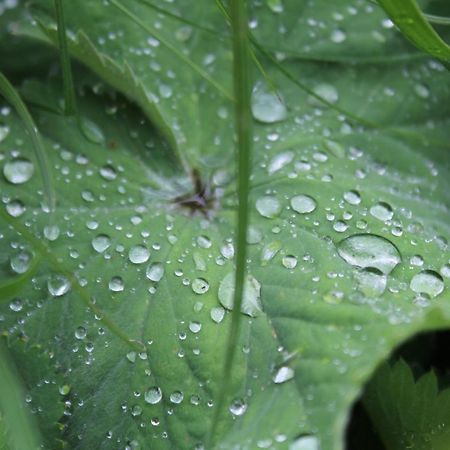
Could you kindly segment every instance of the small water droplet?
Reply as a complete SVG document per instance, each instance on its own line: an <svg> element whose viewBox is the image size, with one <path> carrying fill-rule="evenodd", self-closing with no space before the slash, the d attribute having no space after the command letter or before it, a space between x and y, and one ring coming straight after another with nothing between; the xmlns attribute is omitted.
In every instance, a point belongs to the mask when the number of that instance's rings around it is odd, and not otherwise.
<svg viewBox="0 0 450 450"><path fill-rule="evenodd" d="M280 250L282 246L281 242L279 241L272 241L264 246L261 252L261 264L263 265L267 265L269 261L271 261Z"/></svg>
<svg viewBox="0 0 450 450"><path fill-rule="evenodd" d="M51 295L55 297L60 297L67 293L70 289L71 285L69 280L64 275L58 274L54 274L49 277L47 283L48 290Z"/></svg>
<svg viewBox="0 0 450 450"><path fill-rule="evenodd" d="M193 291L197 294L202 294L206 293L209 289L209 285L208 281L202 278L197 278L192 281L191 287Z"/></svg>
<svg viewBox="0 0 450 450"><path fill-rule="evenodd" d="M316 209L317 205L316 201L310 196L301 194L291 198L290 203L293 210L300 214L307 214L312 212Z"/></svg>
<svg viewBox="0 0 450 450"><path fill-rule="evenodd" d="M272 158L268 165L267 170L269 175L271 175L277 172L287 165L293 161L294 157L294 153L291 151L287 151L279 154Z"/></svg>
<svg viewBox="0 0 450 450"><path fill-rule="evenodd" d="M421 294L425 294L432 298L436 297L443 292L444 288L444 284L443 279L437 272L430 270L425 270L413 276L410 283L410 288L415 292Z"/></svg>
<svg viewBox="0 0 450 450"><path fill-rule="evenodd" d="M285 268L290 269L294 269L297 265L297 257L296 257L292 255L287 255L282 258L282 263Z"/></svg>
<svg viewBox="0 0 450 450"><path fill-rule="evenodd" d="M124 290L124 283L123 279L119 276L115 276L111 278L108 285L110 290L114 292L120 292Z"/></svg>
<svg viewBox="0 0 450 450"><path fill-rule="evenodd" d="M338 243L337 248L339 254L345 261L353 266L364 268L375 268L388 275L401 261L401 257L399 252L395 246L388 240L380 236L369 234L357 234L344 239Z"/></svg>
<svg viewBox="0 0 450 450"><path fill-rule="evenodd" d="M10 262L10 266L13 271L17 274L22 274L27 272L30 266L33 256L30 252L25 251L21 251L21 252L11 257Z"/></svg>
<svg viewBox="0 0 450 450"><path fill-rule="evenodd" d="M360 204L361 200L361 196L360 196L359 192L355 191L356 190L352 190L344 193L343 197L346 202L352 205L356 205Z"/></svg>
<svg viewBox="0 0 450 450"><path fill-rule="evenodd" d="M109 236L104 234L100 234L93 238L91 244L94 250L99 253L103 253L105 251L109 248L111 244L111 240Z"/></svg>
<svg viewBox="0 0 450 450"><path fill-rule="evenodd" d="M21 184L25 183L30 180L34 172L34 166L32 162L23 158L19 158L12 161L6 163L3 169L3 173L7 181L13 184Z"/></svg>
<svg viewBox="0 0 450 450"><path fill-rule="evenodd" d="M283 383L293 378L294 376L294 371L291 367L285 366L283 366L278 369L273 378L274 383L279 384Z"/></svg>
<svg viewBox="0 0 450 450"><path fill-rule="evenodd" d="M245 413L247 409L247 405L244 400L240 399L235 399L232 403L229 408L229 411L235 416L241 416Z"/></svg>
<svg viewBox="0 0 450 450"><path fill-rule="evenodd" d="M440 272L442 276L446 278L450 278L450 264L445 264L445 265L441 267Z"/></svg>
<svg viewBox="0 0 450 450"><path fill-rule="evenodd" d="M10 130L8 126L0 126L0 143L5 140L8 135L9 135Z"/></svg>
<svg viewBox="0 0 450 450"><path fill-rule="evenodd" d="M145 402L146 402L150 404L156 404L160 402L162 398L162 392L160 388L156 386L154 386L146 391L144 395Z"/></svg>
<svg viewBox="0 0 450 450"><path fill-rule="evenodd" d="M289 445L289 450L320 450L320 441L314 436L301 436L291 443Z"/></svg>
<svg viewBox="0 0 450 450"><path fill-rule="evenodd" d="M315 94L327 102L332 104L336 103L339 99L339 94L335 86L326 83L322 83L315 86L313 90ZM323 106L323 104L320 100L315 97L310 96L309 101L310 103L317 106Z"/></svg>
<svg viewBox="0 0 450 450"><path fill-rule="evenodd" d="M6 210L9 215L16 218L21 216L25 211L26 209L24 204L19 200L11 200L6 206Z"/></svg>
<svg viewBox="0 0 450 450"><path fill-rule="evenodd" d="M81 340L85 339L87 335L87 332L85 328L81 326L75 330L75 335L76 339Z"/></svg>
<svg viewBox="0 0 450 450"><path fill-rule="evenodd" d="M429 97L430 95L430 91L428 87L423 84L419 83L417 84L415 84L414 89L415 94L420 98L425 99Z"/></svg>
<svg viewBox="0 0 450 450"><path fill-rule="evenodd" d="M143 245L137 245L133 247L129 250L129 252L128 257L131 263L136 264L142 264L148 261L148 260L150 256L150 251Z"/></svg>
<svg viewBox="0 0 450 450"><path fill-rule="evenodd" d="M371 207L370 210L370 214L374 217L384 222L392 219L393 215L393 211L391 206L387 203L383 202L379 202Z"/></svg>
<svg viewBox="0 0 450 450"><path fill-rule="evenodd" d="M111 181L117 178L117 172L115 168L111 165L107 164L107 165L101 167L99 170L101 177L108 181Z"/></svg>
<svg viewBox="0 0 450 450"><path fill-rule="evenodd" d="M81 131L88 140L93 143L98 144L104 144L105 138L103 132L99 126L94 122L86 118L82 118L80 122Z"/></svg>
<svg viewBox="0 0 450 450"><path fill-rule="evenodd" d="M280 94L270 89L263 83L258 83L254 88L251 99L251 106L253 117L258 121L264 123L273 123L283 121L287 116L287 110L283 100Z"/></svg>
<svg viewBox="0 0 450 450"><path fill-rule="evenodd" d="M60 229L58 225L46 225L44 228L43 233L45 238L50 241L54 241L57 240L60 234Z"/></svg>
<svg viewBox="0 0 450 450"><path fill-rule="evenodd" d="M196 321L193 321L189 323L189 330L193 333L195 334L201 331L202 325L201 323Z"/></svg>
<svg viewBox="0 0 450 450"><path fill-rule="evenodd" d="M281 210L281 203L276 197L272 196L265 196L259 197L256 201L256 208L260 215L266 218L275 218L280 214Z"/></svg>
<svg viewBox="0 0 450 450"><path fill-rule="evenodd" d="M175 404L179 404L183 401L184 397L184 394L180 391L175 391L171 394L170 395L170 401Z"/></svg>
<svg viewBox="0 0 450 450"><path fill-rule="evenodd" d="M163 277L165 272L164 265L160 262L154 262L147 267L146 273L146 277L152 281L157 282L159 282Z"/></svg>
<svg viewBox="0 0 450 450"><path fill-rule="evenodd" d="M377 269L368 268L370 269L364 269L356 272L355 277L358 283L358 288L365 296L374 298L382 295L385 290L387 283L387 276Z"/></svg>
<svg viewBox="0 0 450 450"><path fill-rule="evenodd" d="M225 315L225 309L221 307L213 307L210 312L210 316L213 321L217 323L221 323Z"/></svg>
<svg viewBox="0 0 450 450"><path fill-rule="evenodd" d="M212 243L209 237L202 235L197 237L197 244L202 248L210 248L212 244Z"/></svg>
<svg viewBox="0 0 450 450"><path fill-rule="evenodd" d="M262 240L263 236L262 232L254 226L250 225L248 228L247 233L247 243L250 245L258 244Z"/></svg>

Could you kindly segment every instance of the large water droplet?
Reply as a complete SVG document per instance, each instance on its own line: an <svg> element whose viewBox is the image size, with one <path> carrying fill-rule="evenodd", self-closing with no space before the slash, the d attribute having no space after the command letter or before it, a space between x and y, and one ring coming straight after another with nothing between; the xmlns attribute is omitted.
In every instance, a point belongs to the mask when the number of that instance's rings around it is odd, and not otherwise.
<svg viewBox="0 0 450 450"><path fill-rule="evenodd" d="M284 120L287 116L287 110L283 100L280 94L271 90L265 85L261 83L258 83L253 90L251 101L251 106L253 117L257 120L263 123L275 123Z"/></svg>
<svg viewBox="0 0 450 450"><path fill-rule="evenodd" d="M131 263L136 264L142 264L148 261L148 260L150 256L150 251L143 245L136 245L129 250L129 252L128 256Z"/></svg>
<svg viewBox="0 0 450 450"><path fill-rule="evenodd" d="M256 208L260 215L267 218L275 218L280 214L281 210L281 203L276 197L272 196L265 196L259 197L256 201Z"/></svg>
<svg viewBox="0 0 450 450"><path fill-rule="evenodd" d="M193 291L197 294L202 294L206 293L209 289L209 285L208 281L202 278L197 278L192 281L191 287Z"/></svg>
<svg viewBox="0 0 450 450"><path fill-rule="evenodd" d="M152 404L156 404L160 402L162 398L162 392L160 388L156 386L154 386L146 391L144 395L144 398L147 403Z"/></svg>
<svg viewBox="0 0 450 450"><path fill-rule="evenodd" d="M316 209L317 205L316 201L310 196L301 194L291 198L290 203L293 210L300 214L305 214L313 212Z"/></svg>
<svg viewBox="0 0 450 450"><path fill-rule="evenodd" d="M49 277L47 283L48 290L51 295L55 297L60 297L67 293L70 289L71 285L69 280L63 275L58 274L54 274Z"/></svg>
<svg viewBox="0 0 450 450"><path fill-rule="evenodd" d="M154 262L147 267L146 273L146 277L152 281L157 282L158 282L163 278L164 274L165 271L164 266L161 262Z"/></svg>
<svg viewBox="0 0 450 450"><path fill-rule="evenodd" d="M425 294L432 298L436 297L443 292L444 288L444 284L443 279L437 272L430 270L425 270L413 276L410 283L410 288L415 292L421 294Z"/></svg>
<svg viewBox="0 0 450 450"><path fill-rule="evenodd" d="M390 205L384 202L379 202L371 207L370 210L370 214L374 217L382 221L386 221L392 219L393 215L393 211Z"/></svg>
<svg viewBox="0 0 450 450"><path fill-rule="evenodd" d="M252 317L256 317L262 310L260 298L261 284L251 275L246 275L244 282L244 287L241 308L241 312ZM223 307L229 310L233 309L235 285L235 276L234 272L231 272L220 282L218 294L219 300Z"/></svg>
<svg viewBox="0 0 450 450"><path fill-rule="evenodd" d="M93 238L92 243L91 241L92 246L96 252L101 253L105 251L109 248L111 244L111 240L109 236L104 234L100 234Z"/></svg>
<svg viewBox="0 0 450 450"><path fill-rule="evenodd" d="M399 252L395 246L388 240L380 236L369 234L358 234L349 237L338 243L337 248L339 255L348 263L354 266L362 268L375 268L388 275L401 261L401 257Z"/></svg>
<svg viewBox="0 0 450 450"><path fill-rule="evenodd" d="M12 161L6 163L3 169L3 173L7 181L13 184L21 184L25 183L30 180L34 172L34 166L32 162L26 159L19 158Z"/></svg>

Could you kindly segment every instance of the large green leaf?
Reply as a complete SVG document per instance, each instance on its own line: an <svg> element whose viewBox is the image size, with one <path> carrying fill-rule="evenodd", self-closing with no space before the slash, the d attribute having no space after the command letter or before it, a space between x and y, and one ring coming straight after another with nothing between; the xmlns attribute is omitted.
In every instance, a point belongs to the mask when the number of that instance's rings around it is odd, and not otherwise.
<svg viewBox="0 0 450 450"><path fill-rule="evenodd" d="M21 88L45 141L54 171L58 200L54 217L42 211L43 191L37 174L14 183L14 161L21 157L33 161L32 145L14 113L3 108L2 172L1 191L7 212L2 213L1 273L6 282L16 278L10 263L40 257L38 268L23 287L4 303L2 329L37 345L51 355L56 370L67 379L71 409L65 420L64 438L74 449L155 448L200 448L206 441L221 385L221 372L230 321L220 304L230 305L236 190L233 178L233 131L230 66L227 23L211 1L158 3L180 16L218 30L219 37L159 13L137 1L121 1L122 12L110 3L87 1L67 4L72 53L104 80L139 105L156 129L127 100L77 70L81 123L56 113L63 95L59 80L30 81ZM274 1L252 5L256 39L270 50L281 50L275 56L290 80L270 61L261 58L279 94L264 89L264 78L255 70L254 113L256 117L251 196L251 220L246 307L241 336L233 372L233 399L213 441L213 448L304 448L341 449L349 410L376 366L401 342L419 331L450 326L448 282L449 92L448 74L441 65L412 51L393 31L382 28L384 15L372 5L339 2L332 10L327 1L304 2L285 1L283 13ZM174 199L190 193L189 171L196 168L216 193L210 214L193 213ZM51 2L39 1L39 25L21 27L29 36L52 41L57 37L45 10L51 13ZM37 361L31 358L21 363L31 374ZM299 80L315 97L291 81ZM150 252L136 255L143 244ZM50 407L43 400L42 415Z"/></svg>

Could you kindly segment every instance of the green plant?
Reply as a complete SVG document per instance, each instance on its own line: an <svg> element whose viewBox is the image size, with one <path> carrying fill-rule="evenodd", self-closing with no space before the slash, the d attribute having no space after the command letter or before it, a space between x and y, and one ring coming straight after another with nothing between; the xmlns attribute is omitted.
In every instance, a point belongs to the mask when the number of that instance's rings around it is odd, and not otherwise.
<svg viewBox="0 0 450 450"><path fill-rule="evenodd" d="M0 71L0 92L6 99L0 108L0 187L3 206L0 210L0 329L7 344L0 369L24 385L31 418L1 402L0 445L17 448L17 435L11 417L21 417L21 428L39 429L44 449L177 449L286 448L292 450L342 450L351 408L375 370L402 343L419 333L449 328L449 124L450 96L445 2L422 2L423 16L414 1L379 1L419 51L404 39L378 5L368 1L255 0L248 3L249 31L245 2L117 0L93 1L38 0L8 9L0 2ZM398 445L390 430L382 432L396 406L384 407L378 385L395 391L395 380L407 379L410 395L437 397L435 385L414 384L406 366L382 367L368 386L363 403L386 449ZM396 414L404 414L409 405L400 398ZM422 417L425 402L418 402L416 418ZM438 23L440 38L425 19ZM407 441L418 450L423 441ZM448 432L437 445L447 445Z"/></svg>

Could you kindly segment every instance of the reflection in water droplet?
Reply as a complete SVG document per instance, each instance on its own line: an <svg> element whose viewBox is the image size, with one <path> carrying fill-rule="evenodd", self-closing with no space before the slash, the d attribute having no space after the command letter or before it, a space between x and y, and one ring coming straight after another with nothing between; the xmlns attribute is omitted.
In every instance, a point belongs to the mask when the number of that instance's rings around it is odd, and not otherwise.
<svg viewBox="0 0 450 450"><path fill-rule="evenodd" d="M285 366L283 366L278 369L273 378L274 383L279 384L283 383L293 378L294 376L294 371L291 367Z"/></svg>
<svg viewBox="0 0 450 450"><path fill-rule="evenodd" d="M51 295L55 297L60 297L67 293L70 289L71 285L69 280L63 275L58 274L54 274L49 277L47 283L48 290Z"/></svg>
<svg viewBox="0 0 450 450"><path fill-rule="evenodd" d="M150 404L156 404L160 402L162 398L162 392L160 388L156 386L155 386L146 391L144 395L145 402L146 402Z"/></svg>
<svg viewBox="0 0 450 450"><path fill-rule="evenodd" d="M197 278L192 281L191 287L193 291L197 294L202 294L206 293L209 289L209 285L208 281L202 278Z"/></svg>
<svg viewBox="0 0 450 450"><path fill-rule="evenodd" d="M150 254L149 250L143 245L137 245L133 247L129 250L129 252L128 257L131 263L136 264L142 264L148 261Z"/></svg>
<svg viewBox="0 0 450 450"><path fill-rule="evenodd" d="M247 409L247 405L244 400L240 399L235 399L231 405L230 404L229 411L235 416L241 416L245 413Z"/></svg>
<svg viewBox="0 0 450 450"><path fill-rule="evenodd" d="M432 298L436 297L443 292L444 288L444 284L443 279L437 272L430 270L425 270L413 276L410 283L410 288L415 292L421 294L425 294Z"/></svg>
<svg viewBox="0 0 450 450"><path fill-rule="evenodd" d="M387 276L377 269L369 268L355 272L355 277L358 283L358 288L365 296L370 297L378 297L382 295L386 288L387 282Z"/></svg>
<svg viewBox="0 0 450 450"><path fill-rule="evenodd" d="M251 275L246 275L244 282L244 288L241 308L241 312L252 317L256 317L262 310L260 298L261 284ZM219 285L218 298L223 307L229 310L233 310L235 279L235 275L233 271L223 278Z"/></svg>
<svg viewBox="0 0 450 450"><path fill-rule="evenodd" d="M104 234L100 234L93 238L92 242L91 243L92 246L96 252L101 253L108 249L109 248L111 244L111 240L109 236Z"/></svg>
<svg viewBox="0 0 450 450"><path fill-rule="evenodd" d="M256 208L260 215L267 218L274 218L280 214L281 210L281 203L276 197L272 196L265 196L259 197L256 201Z"/></svg>
<svg viewBox="0 0 450 450"><path fill-rule="evenodd" d="M305 214L313 212L316 209L317 205L316 201L311 197L307 195L298 195L291 198L290 203L293 210L300 214Z"/></svg>
<svg viewBox="0 0 450 450"><path fill-rule="evenodd" d="M26 251L21 251L21 252L11 257L10 262L10 266L13 271L17 274L22 274L28 271L29 268L32 260L32 254Z"/></svg>
<svg viewBox="0 0 450 450"><path fill-rule="evenodd" d="M147 267L146 273L146 277L152 281L157 282L159 282L163 277L165 272L164 265L160 262L154 262Z"/></svg>
<svg viewBox="0 0 450 450"><path fill-rule="evenodd" d="M19 158L12 161L6 163L3 169L3 173L7 181L13 184L21 184L25 183L30 180L34 172L34 166L32 162L26 159Z"/></svg>
<svg viewBox="0 0 450 450"><path fill-rule="evenodd" d="M289 444L289 450L320 450L320 441L314 436L303 436L296 439L296 440Z"/></svg>
<svg viewBox="0 0 450 450"><path fill-rule="evenodd" d="M275 123L284 120L287 116L287 110L280 93L271 91L268 87L261 83L258 83L254 88L251 99L251 106L253 117L260 122L265 123Z"/></svg>
<svg viewBox="0 0 450 450"><path fill-rule="evenodd" d="M395 246L388 240L380 236L369 234L358 234L349 237L338 243L337 248L339 255L348 263L354 266L362 268L375 268L388 275L401 261L401 257L399 252Z"/></svg>
<svg viewBox="0 0 450 450"><path fill-rule="evenodd" d="M393 216L393 211L390 205L384 202L379 202L371 207L370 210L370 214L374 217L382 221L384 221L391 220Z"/></svg>
<svg viewBox="0 0 450 450"><path fill-rule="evenodd" d="M109 282L109 289L114 292L120 292L124 290L124 283L123 279L119 276L113 276Z"/></svg>

